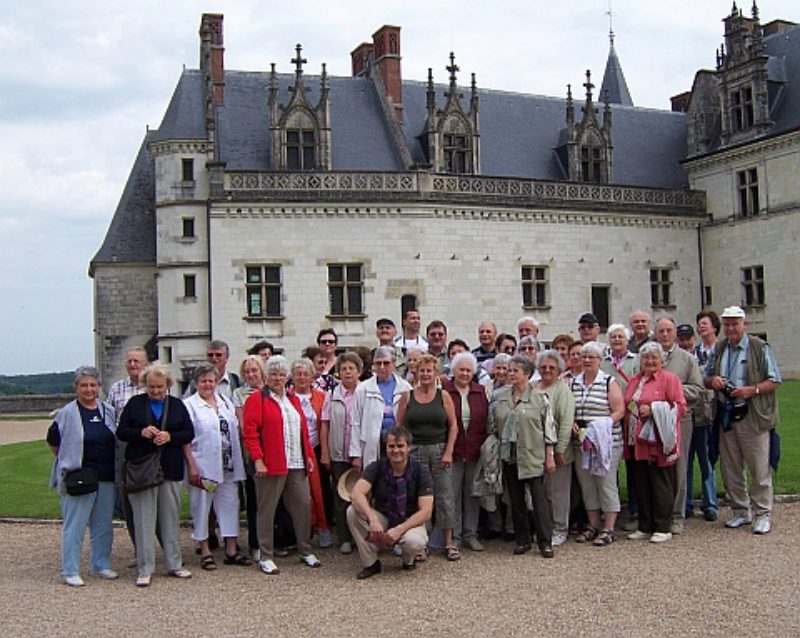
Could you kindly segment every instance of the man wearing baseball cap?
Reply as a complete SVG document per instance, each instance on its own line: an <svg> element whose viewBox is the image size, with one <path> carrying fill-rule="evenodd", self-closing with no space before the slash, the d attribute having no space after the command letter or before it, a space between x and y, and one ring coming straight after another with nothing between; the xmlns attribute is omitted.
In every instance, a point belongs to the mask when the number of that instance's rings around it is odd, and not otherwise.
<svg viewBox="0 0 800 638"><path fill-rule="evenodd" d="M740 306L726 307L721 315L724 337L711 352L705 368L705 386L716 391L716 418L720 425L720 459L725 486L732 504L733 516L724 524L729 528L737 528L752 522L754 534L766 534L772 530L773 485L769 461L770 431L777 427L779 418L776 390L783 381L772 350L766 342L754 336L746 334L746 314ZM749 493L745 472L746 466L751 478Z"/></svg>

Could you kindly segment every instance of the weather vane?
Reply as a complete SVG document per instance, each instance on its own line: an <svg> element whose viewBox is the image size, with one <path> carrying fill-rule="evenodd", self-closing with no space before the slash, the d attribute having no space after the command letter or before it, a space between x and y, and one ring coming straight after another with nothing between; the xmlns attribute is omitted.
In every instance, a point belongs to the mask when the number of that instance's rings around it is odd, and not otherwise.
<svg viewBox="0 0 800 638"><path fill-rule="evenodd" d="M609 37L612 47L614 43L613 18L612 0L608 0L608 9L605 13L609 19Z"/></svg>

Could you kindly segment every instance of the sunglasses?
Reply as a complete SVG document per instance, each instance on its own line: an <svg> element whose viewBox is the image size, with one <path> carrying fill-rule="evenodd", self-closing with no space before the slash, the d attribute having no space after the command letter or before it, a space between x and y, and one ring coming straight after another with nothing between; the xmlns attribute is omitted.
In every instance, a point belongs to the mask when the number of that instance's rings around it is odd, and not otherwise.
<svg viewBox="0 0 800 638"><path fill-rule="evenodd" d="M324 339L317 342L321 345L335 345L336 341L334 340Z"/></svg>

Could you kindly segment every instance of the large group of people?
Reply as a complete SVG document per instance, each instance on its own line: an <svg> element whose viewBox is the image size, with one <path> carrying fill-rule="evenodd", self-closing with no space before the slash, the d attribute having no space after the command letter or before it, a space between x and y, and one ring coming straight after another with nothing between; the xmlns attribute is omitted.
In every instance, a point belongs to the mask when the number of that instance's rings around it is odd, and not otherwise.
<svg viewBox="0 0 800 638"><path fill-rule="evenodd" d="M296 360L286 359L266 340L253 345L236 373L228 369L229 349L225 342L213 340L181 399L169 393L174 383L168 367L147 360L145 349L135 348L126 353L126 377L112 385L104 402L97 370L82 366L75 373L75 399L58 412L46 439L56 457L50 484L60 492L62 514L61 573L66 585L83 586L79 562L86 528L90 529L90 569L99 578L116 579L111 560L115 504L120 505L136 555L136 586L148 587L156 567L156 541L161 545L165 573L180 580L192 577L178 537L182 485L187 487L198 568L216 571L215 549L222 548L224 565L257 567L267 576L280 573L279 560L295 549L303 566L321 567L313 545L360 555L359 580L381 573L380 551L394 552L408 571L439 550L448 561L460 560L462 548L479 553L485 540L501 536L514 543L513 554L522 556L534 547L547 559L574 534L574 542L603 548L621 538L663 543L686 531L684 520L694 514L693 471L696 457L702 480L700 507L705 521L717 521L718 506L714 467L718 458L733 514L723 524L732 529L751 524L756 535L772 530L773 491L770 459L779 417L775 392L783 380L770 345L747 332L745 310L733 305L722 312L702 311L691 326L636 310L627 323L608 326L604 343L598 318L590 312L578 317L577 338L561 333L543 348L536 318L521 317L514 333L499 333L493 322L481 322L473 351L462 338L449 341L445 322L433 320L423 336L419 311L406 311L400 333L389 317L376 321L377 348L340 349L337 332L325 327ZM624 502L618 481L620 460L625 462L627 516L618 521ZM247 552L240 543L240 511L246 511Z"/></svg>

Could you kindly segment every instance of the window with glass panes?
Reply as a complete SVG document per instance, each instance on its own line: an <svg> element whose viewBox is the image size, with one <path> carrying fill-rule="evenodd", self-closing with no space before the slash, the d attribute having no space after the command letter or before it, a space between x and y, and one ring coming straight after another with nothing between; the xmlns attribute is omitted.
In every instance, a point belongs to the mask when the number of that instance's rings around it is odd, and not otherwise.
<svg viewBox="0 0 800 638"><path fill-rule="evenodd" d="M548 267L541 265L526 265L521 267L521 276L523 303L524 308L540 308L548 306L549 302L548 297Z"/></svg>
<svg viewBox="0 0 800 638"><path fill-rule="evenodd" d="M246 281L247 315L251 317L278 317L282 316L281 305L281 266L277 264L246 266Z"/></svg>
<svg viewBox="0 0 800 638"><path fill-rule="evenodd" d="M305 171L315 169L315 135L313 130L303 129L291 129L286 131L286 149L287 169Z"/></svg>
<svg viewBox="0 0 800 638"><path fill-rule="evenodd" d="M756 265L741 268L741 278L743 301L744 306L761 306L765 305L764 265Z"/></svg>
<svg viewBox="0 0 800 638"><path fill-rule="evenodd" d="M651 299L651 305L655 307L666 307L672 305L671 290L672 281L671 280L671 268L650 268L650 275Z"/></svg>
<svg viewBox="0 0 800 638"><path fill-rule="evenodd" d="M360 316L364 314L363 284L363 264L357 263L345 263L341 264L328 264L328 283L330 316Z"/></svg>

